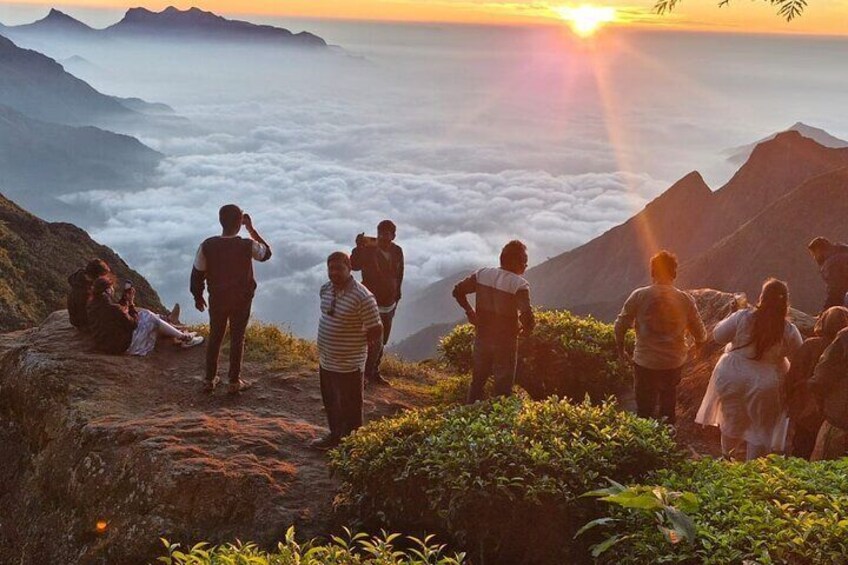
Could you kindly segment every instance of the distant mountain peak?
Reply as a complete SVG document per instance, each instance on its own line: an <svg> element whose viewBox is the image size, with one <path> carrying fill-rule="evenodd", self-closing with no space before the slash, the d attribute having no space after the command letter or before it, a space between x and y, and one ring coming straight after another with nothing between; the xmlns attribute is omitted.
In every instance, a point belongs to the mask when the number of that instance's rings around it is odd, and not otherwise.
<svg viewBox="0 0 848 565"><path fill-rule="evenodd" d="M51 8L48 14L43 18L32 23L21 26L16 26L20 29L24 28L37 29L57 28L66 30L81 31L95 31L90 26L55 8Z"/></svg>
<svg viewBox="0 0 848 565"><path fill-rule="evenodd" d="M222 39L226 40L284 42L306 47L326 47L326 42L318 36L305 32L294 34L287 29L266 25L260 25L238 20L232 20L196 7L182 10L174 6L170 6L159 12L154 12L142 7L132 8L127 11L123 19L106 30L113 36L124 34L153 35L180 34L183 38L187 36L208 40Z"/></svg>
<svg viewBox="0 0 848 565"><path fill-rule="evenodd" d="M752 154L756 147L779 137L783 137L783 141L799 141L798 136L812 140L825 147L832 148L841 148L848 147L848 141L843 140L834 136L825 130L812 126L800 121L798 121L787 129L768 136L750 144L729 149L723 152L731 163L739 165L745 162Z"/></svg>

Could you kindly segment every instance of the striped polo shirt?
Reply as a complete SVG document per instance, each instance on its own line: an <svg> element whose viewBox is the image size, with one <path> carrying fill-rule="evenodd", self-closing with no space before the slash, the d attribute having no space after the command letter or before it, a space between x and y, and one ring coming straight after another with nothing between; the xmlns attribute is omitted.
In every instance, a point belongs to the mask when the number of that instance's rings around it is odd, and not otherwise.
<svg viewBox="0 0 848 565"><path fill-rule="evenodd" d="M372 293L352 276L343 290L337 291L331 282L324 284L320 289L321 314L318 333L319 364L323 369L334 372L346 373L364 370L367 354L367 330L381 324L376 301Z"/></svg>

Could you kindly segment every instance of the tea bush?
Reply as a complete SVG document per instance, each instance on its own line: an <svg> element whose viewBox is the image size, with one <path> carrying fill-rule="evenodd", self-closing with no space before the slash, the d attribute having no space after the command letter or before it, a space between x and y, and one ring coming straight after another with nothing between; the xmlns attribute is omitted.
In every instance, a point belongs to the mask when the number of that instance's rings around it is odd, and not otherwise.
<svg viewBox="0 0 848 565"><path fill-rule="evenodd" d="M658 472L653 483L671 490L691 493L698 501L697 507L688 512L697 532L693 543L670 543L650 518L639 512L616 510L611 513L622 520L607 528L609 534L622 536L620 540L600 556L600 562L620 565L649 563L720 564L848 564L848 459L812 463L799 459L773 456L746 463L730 463L711 459L689 462L677 470Z"/></svg>
<svg viewBox="0 0 848 565"><path fill-rule="evenodd" d="M580 317L565 311L537 311L536 316L537 324L531 335L520 339L517 383L535 399L542 399L552 395L581 400L587 393L593 401L599 401L616 391L630 379L630 368L619 361L616 352L613 326L599 321L591 317ZM462 373L471 371L473 364L473 345L475 338L475 329L469 323L458 327L442 339L440 346L441 355L451 369Z"/></svg>
<svg viewBox="0 0 848 565"><path fill-rule="evenodd" d="M421 540L412 537L402 538L397 534L370 537L361 533L353 535L349 531L347 539L335 537L328 543L320 543L315 540L302 544L296 543L294 528L288 528L285 541L280 543L274 551L265 551L252 543L238 543L213 546L202 542L186 549L162 539L167 555L158 558L156 562L168 565L362 565L461 565L466 562L463 554L447 555L444 546L435 544L431 535ZM396 543L403 542L410 548L405 550L397 550Z"/></svg>
<svg viewBox="0 0 848 565"><path fill-rule="evenodd" d="M441 410L431 408L409 411L395 417L370 423L347 439L331 455L331 468L343 482L337 503L356 514L368 527L383 526L404 531L431 531L467 550L476 558L492 558L494 563L516 563L526 559L533 562L558 563L573 561L585 549L570 541L576 530L603 508L596 501L580 497L584 492L607 485L606 476L621 481L639 480L655 469L676 465L681 460L667 426L618 411L613 403L575 404L554 398L539 402L514 398Z"/></svg>

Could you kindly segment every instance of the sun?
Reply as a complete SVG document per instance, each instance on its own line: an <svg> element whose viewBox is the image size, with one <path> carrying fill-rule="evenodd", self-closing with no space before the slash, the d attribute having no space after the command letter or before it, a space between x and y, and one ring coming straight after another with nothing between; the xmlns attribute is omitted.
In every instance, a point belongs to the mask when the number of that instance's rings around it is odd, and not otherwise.
<svg viewBox="0 0 848 565"><path fill-rule="evenodd" d="M605 24L616 21L616 12L615 8L606 6L597 6L584 4L577 7L567 6L559 6L554 9L561 19L567 22L576 35L583 37L588 37L594 34L599 28Z"/></svg>

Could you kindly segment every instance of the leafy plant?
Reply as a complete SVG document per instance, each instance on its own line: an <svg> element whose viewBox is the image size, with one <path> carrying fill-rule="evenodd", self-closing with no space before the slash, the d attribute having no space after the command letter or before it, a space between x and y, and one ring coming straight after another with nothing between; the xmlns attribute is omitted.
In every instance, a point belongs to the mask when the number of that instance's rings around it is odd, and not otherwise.
<svg viewBox="0 0 848 565"><path fill-rule="evenodd" d="M848 563L848 459L812 463L799 459L773 456L744 463L733 463L709 459L688 462L676 469L659 471L651 477L649 484L659 485L668 492L686 492L697 498L699 505L685 510L696 528L692 543L669 544L663 532L657 529L655 515L622 507L612 514L615 521L605 523L621 538L598 557L600 562L619 565L653 563L674 563L715 565L752 563L803 565L817 563L838 565Z"/></svg>
<svg viewBox="0 0 848 565"><path fill-rule="evenodd" d="M582 400L587 393L593 401L599 401L615 392L630 379L630 368L620 362L616 353L614 331L613 326L589 317L576 316L567 311L540 311L536 313L537 324L531 335L520 340L517 382L535 399L542 399L552 395ZM475 338L475 329L469 323L457 327L440 342L440 349L444 360L451 369L463 373L471 371L473 364L473 346Z"/></svg>
<svg viewBox="0 0 848 565"><path fill-rule="evenodd" d="M383 534L379 536L371 536L361 533L354 534L346 529L347 538L335 536L327 543L321 543L315 540L302 544L296 543L294 527L290 527L283 542L279 543L275 551L264 551L255 544L238 542L215 546L202 542L184 550L181 546L162 539L168 555L157 558L157 562L166 565L461 565L466 562L463 554L447 555L444 545L434 544L432 535L419 539L412 537L403 538L398 534ZM399 551L395 544L400 541L405 542L409 549Z"/></svg>
<svg viewBox="0 0 848 565"><path fill-rule="evenodd" d="M765 0L770 4L778 8L778 14L787 21L791 21L802 14L807 5L807 0ZM670 12L679 4L680 0L659 0L655 3L654 10L659 14L664 14ZM724 7L730 5L730 0L719 0L718 7Z"/></svg>
<svg viewBox="0 0 848 565"><path fill-rule="evenodd" d="M441 410L430 408L405 412L399 416L370 423L347 439L331 455L331 469L343 481L337 504L355 514L368 527L382 526L403 531L431 531L480 557L500 563L531 562L562 563L586 552L578 543L565 543L585 521L597 516L598 505L581 494L608 484L604 476L621 481L639 480L652 471L677 464L680 458L667 426L620 412L612 402L574 404L554 398L538 402L513 398Z"/></svg>
<svg viewBox="0 0 848 565"><path fill-rule="evenodd" d="M652 518L658 530L670 544L685 543L692 543L696 537L695 524L687 514L698 509L699 501L695 494L672 491L660 486L633 486L627 487L610 479L611 486L586 493L584 496L596 497L603 501L629 510L646 514ZM597 558L618 543L627 540L631 535L619 533L611 536L592 547L592 556ZM614 525L621 520L612 517L603 517L591 521L581 528L574 537L578 537L594 527Z"/></svg>

